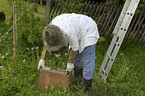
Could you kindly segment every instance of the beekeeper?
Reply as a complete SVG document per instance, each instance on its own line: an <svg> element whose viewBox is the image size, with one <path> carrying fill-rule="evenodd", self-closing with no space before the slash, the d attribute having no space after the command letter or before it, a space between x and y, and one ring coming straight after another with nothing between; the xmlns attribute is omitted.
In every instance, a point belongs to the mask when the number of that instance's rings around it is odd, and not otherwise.
<svg viewBox="0 0 145 96"><path fill-rule="evenodd" d="M84 77L83 85L84 87L84 92L86 92L91 88L92 84L92 80L94 75L95 69L95 52L97 40L99 39L99 35L97 26L95 22L92 18L85 15L72 13L73 14L62 14L58 16L57 16L52 20L48 26L44 28L43 35L44 46L43 48L41 60L39 62L38 69L42 66L44 69L45 60L47 50L50 54L53 53L58 52L60 51L69 45L69 49L68 52L69 56L66 70L70 72L71 71L74 69L74 83L78 83L82 82L82 77ZM82 66L83 63L83 68Z"/></svg>

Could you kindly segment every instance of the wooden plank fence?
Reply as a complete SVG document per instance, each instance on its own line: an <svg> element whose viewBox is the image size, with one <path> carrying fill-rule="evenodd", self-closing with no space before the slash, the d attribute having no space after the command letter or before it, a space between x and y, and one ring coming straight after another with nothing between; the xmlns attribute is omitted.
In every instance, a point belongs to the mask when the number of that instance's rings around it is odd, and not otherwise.
<svg viewBox="0 0 145 96"><path fill-rule="evenodd" d="M80 11L82 14L86 14L91 17L97 22L100 35L102 36L109 37L109 38L113 36L112 32L113 32L115 26L120 15L121 11L123 7L123 5L117 5L113 3L101 3L99 4L94 2L88 1L80 10ZM140 13L136 13L134 16L127 33L125 38L128 39L145 43L145 8L143 8ZM53 18L57 15L64 13L62 9L59 4L62 1L66 2L65 1L67 0L56 0L56 1L55 5L54 5L52 10L51 10L51 18ZM52 14L56 14L54 15L52 15Z"/></svg>

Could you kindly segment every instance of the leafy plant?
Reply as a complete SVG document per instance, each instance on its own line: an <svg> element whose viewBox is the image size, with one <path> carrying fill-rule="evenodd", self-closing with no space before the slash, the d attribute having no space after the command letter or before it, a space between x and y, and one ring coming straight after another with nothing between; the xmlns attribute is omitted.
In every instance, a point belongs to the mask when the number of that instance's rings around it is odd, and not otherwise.
<svg viewBox="0 0 145 96"><path fill-rule="evenodd" d="M35 16L32 9L33 9L32 7L27 4L23 4L20 2L17 4L18 8L18 17L22 18L20 20L20 22L19 20L17 24L18 28L18 44L29 47L36 46L42 46L43 42L42 37L42 33L44 28L47 24L49 21L45 18L41 19L41 18Z"/></svg>
<svg viewBox="0 0 145 96"><path fill-rule="evenodd" d="M6 18L5 13L4 12L0 12L0 22L4 22Z"/></svg>
<svg viewBox="0 0 145 96"><path fill-rule="evenodd" d="M65 13L82 13L81 11L81 7L82 9L83 7L86 3L83 3L82 0L74 0L76 1L72 0L66 0L65 2L63 1L59 4L62 9Z"/></svg>

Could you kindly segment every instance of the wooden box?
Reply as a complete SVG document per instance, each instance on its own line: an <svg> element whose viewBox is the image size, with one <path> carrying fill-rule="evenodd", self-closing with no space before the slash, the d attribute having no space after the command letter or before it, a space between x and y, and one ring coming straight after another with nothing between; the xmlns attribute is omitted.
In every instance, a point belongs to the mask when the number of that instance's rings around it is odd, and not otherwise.
<svg viewBox="0 0 145 96"><path fill-rule="evenodd" d="M62 89L67 88L69 88L70 78L70 74L67 73L69 72L67 72L63 69L55 68L51 68L53 67L49 68L45 67L44 69L40 69L39 79L39 83L38 87L41 89L48 89L48 86L53 87L58 87Z"/></svg>

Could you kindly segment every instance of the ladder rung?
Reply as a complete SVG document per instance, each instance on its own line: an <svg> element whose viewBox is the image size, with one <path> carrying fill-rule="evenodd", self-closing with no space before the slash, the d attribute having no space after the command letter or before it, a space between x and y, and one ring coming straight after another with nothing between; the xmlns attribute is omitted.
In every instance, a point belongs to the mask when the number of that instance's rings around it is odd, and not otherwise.
<svg viewBox="0 0 145 96"><path fill-rule="evenodd" d="M107 53L107 55L110 59L112 57Z"/></svg>
<svg viewBox="0 0 145 96"><path fill-rule="evenodd" d="M117 42L113 40L114 43L117 44Z"/></svg>
<svg viewBox="0 0 145 96"><path fill-rule="evenodd" d="M103 71L105 73L104 67L103 69L101 66L101 71Z"/></svg>
<svg viewBox="0 0 145 96"><path fill-rule="evenodd" d="M113 32L114 35L117 35L117 33Z"/></svg>
<svg viewBox="0 0 145 96"><path fill-rule="evenodd" d="M120 37L121 36L117 35L119 33L115 32L117 33L113 33L116 37ZM116 43L115 40L114 43Z"/></svg>
<svg viewBox="0 0 145 96"><path fill-rule="evenodd" d="M114 29L113 34L117 36L118 32L121 28L118 24L115 28L115 31Z"/></svg>

